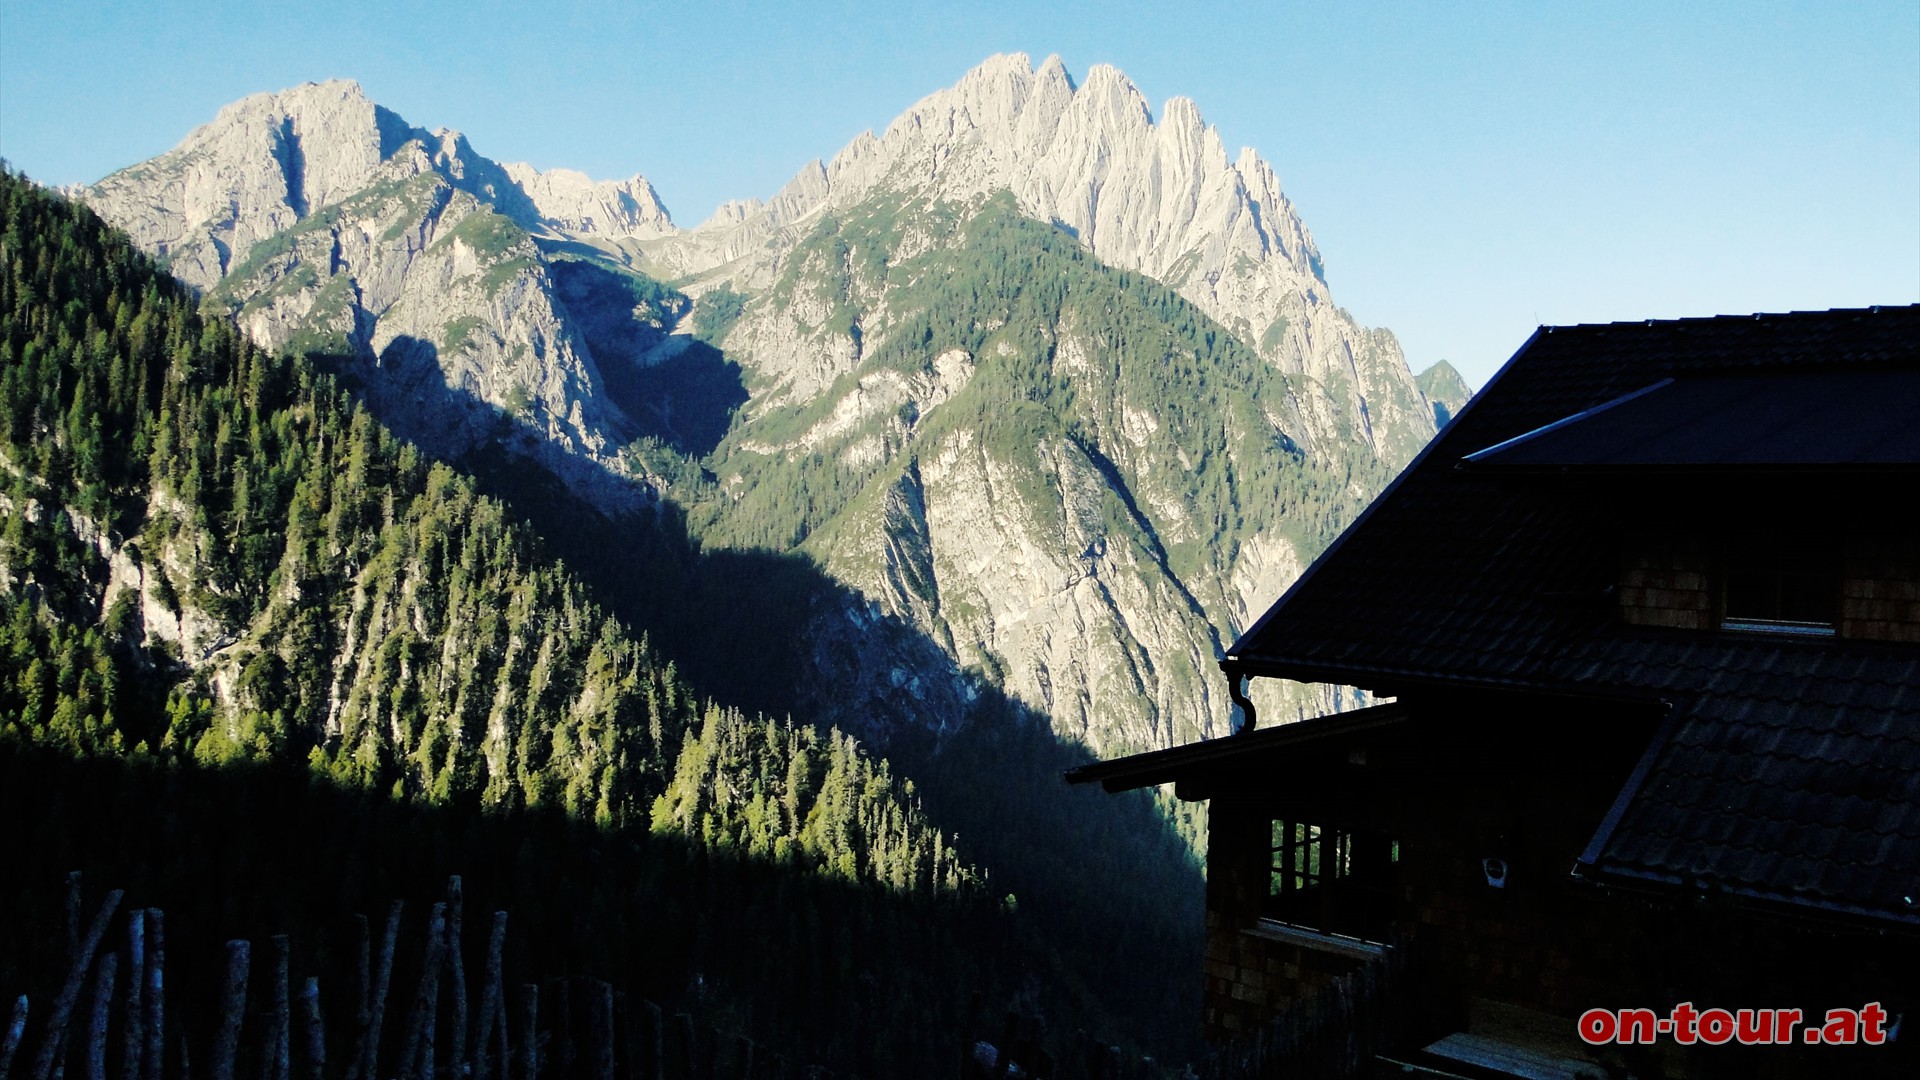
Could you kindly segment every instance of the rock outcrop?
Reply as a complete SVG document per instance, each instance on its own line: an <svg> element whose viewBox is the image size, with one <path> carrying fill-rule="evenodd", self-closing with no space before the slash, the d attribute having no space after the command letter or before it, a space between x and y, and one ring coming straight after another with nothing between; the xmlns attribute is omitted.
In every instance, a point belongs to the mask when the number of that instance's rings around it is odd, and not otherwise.
<svg viewBox="0 0 1920 1080"><path fill-rule="evenodd" d="M624 181L594 181L581 172L562 168L541 172L524 163L505 164L506 175L531 201L539 224L567 234L591 235L612 238L653 239L676 231L665 208L649 182L638 174Z"/></svg>
<svg viewBox="0 0 1920 1080"><path fill-rule="evenodd" d="M1444 426L1466 403L1472 396L1472 391L1458 371L1447 360L1440 360L1416 376L1416 383L1433 408L1437 426Z"/></svg>

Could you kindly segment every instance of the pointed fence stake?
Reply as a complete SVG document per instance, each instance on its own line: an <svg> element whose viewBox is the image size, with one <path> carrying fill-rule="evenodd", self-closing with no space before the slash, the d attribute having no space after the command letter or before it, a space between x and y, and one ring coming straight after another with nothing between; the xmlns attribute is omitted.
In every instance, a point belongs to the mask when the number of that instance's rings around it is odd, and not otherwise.
<svg viewBox="0 0 1920 1080"><path fill-rule="evenodd" d="M29 1012L29 997L23 993L16 1000L11 1014L11 1018L3 1039L0 1039L0 1080L9 1080L11 1073L11 1067L19 1046L23 1039Z"/></svg>
<svg viewBox="0 0 1920 1080"><path fill-rule="evenodd" d="M144 1019L145 959L145 909L133 909L128 912L128 981L123 1023L123 1059L121 1075L124 1080L142 1080L141 1061L145 1046L143 1030Z"/></svg>
<svg viewBox="0 0 1920 1080"><path fill-rule="evenodd" d="M508 913L498 910L493 916L488 946L479 1021L471 1056L474 1065L473 1080L488 1080L494 1060L490 1045L496 1021L501 1024L501 1037L505 1037L504 1016L501 1010L503 994L501 967ZM499 1059L503 1064L505 1059L503 1053Z"/></svg>
<svg viewBox="0 0 1920 1080"><path fill-rule="evenodd" d="M496 1004L494 1022L495 1030L493 1062L492 1069L497 1071L498 1080L508 1080L513 1061L513 1048L505 993L504 988Z"/></svg>
<svg viewBox="0 0 1920 1080"><path fill-rule="evenodd" d="M435 903L430 913L423 964L403 1043L402 1055L395 1071L396 1076L404 1078L414 1075L420 1056L421 1039L430 1027L437 1005L438 989L445 947L446 903Z"/></svg>
<svg viewBox="0 0 1920 1080"><path fill-rule="evenodd" d="M73 963L79 950L82 931L80 925L83 905L82 886L83 877L81 871L75 870L68 873L65 903L65 925L67 954L69 966Z"/></svg>
<svg viewBox="0 0 1920 1080"><path fill-rule="evenodd" d="M290 1001L290 941L286 934L271 936L273 970L271 987L273 1014L273 1025L270 1032L267 1069L268 1080L291 1080L290 1071L291 1012Z"/></svg>
<svg viewBox="0 0 1920 1080"><path fill-rule="evenodd" d="M355 914L354 919L356 933L355 1006L352 1048L346 1065L345 1080L357 1080L365 1052L368 1030L371 1021L370 1004L372 970L369 921L364 914Z"/></svg>
<svg viewBox="0 0 1920 1080"><path fill-rule="evenodd" d="M418 1080L433 1080L436 1066L436 1037L438 1011L437 1007L429 1010L424 1028L419 1070Z"/></svg>
<svg viewBox="0 0 1920 1080"><path fill-rule="evenodd" d="M463 1074L470 1059L468 1052L468 1007L462 943L463 886L461 876L455 875L449 878L447 924L447 975L451 992L450 1011L452 1059L449 1064L456 1078Z"/></svg>
<svg viewBox="0 0 1920 1080"><path fill-rule="evenodd" d="M110 952L102 956L96 970L88 1027L85 1061L85 1073L87 1080L105 1080L109 1022L112 997L117 974L118 954Z"/></svg>
<svg viewBox="0 0 1920 1080"><path fill-rule="evenodd" d="M380 1040L394 956L404 905L399 899L391 903L373 983L366 1038L357 1074L363 1080L378 1080L377 1066Z"/></svg>
<svg viewBox="0 0 1920 1080"><path fill-rule="evenodd" d="M52 1075L56 1061L64 1047L67 1024L80 993L92 958L105 936L112 917L124 894L123 890L112 890L107 895L84 936L71 950L68 976L49 1013L46 1034L35 1061L33 1074L34 1080L48 1080ZM69 912L77 911L77 893L80 875L76 872L70 876Z"/></svg>
<svg viewBox="0 0 1920 1080"><path fill-rule="evenodd" d="M523 989L523 1004L521 1042L521 1054L522 1064L520 1080L537 1080L539 1069L539 1044L537 1026L539 1007L539 989L537 984L524 984Z"/></svg>
<svg viewBox="0 0 1920 1080"><path fill-rule="evenodd" d="M234 1069L246 1005L250 955L250 943L245 940L232 940L226 943L227 958L221 1010L210 1069L210 1080L234 1080Z"/></svg>
<svg viewBox="0 0 1920 1080"><path fill-rule="evenodd" d="M317 976L310 976L305 980L301 997L302 1001L306 1036L307 1080L324 1080L326 1059L324 1023L319 994L319 980Z"/></svg>
<svg viewBox="0 0 1920 1080"><path fill-rule="evenodd" d="M143 1080L164 1080L164 1044L165 1008L164 964L165 957L164 912L158 908L146 909L146 944L145 1039Z"/></svg>

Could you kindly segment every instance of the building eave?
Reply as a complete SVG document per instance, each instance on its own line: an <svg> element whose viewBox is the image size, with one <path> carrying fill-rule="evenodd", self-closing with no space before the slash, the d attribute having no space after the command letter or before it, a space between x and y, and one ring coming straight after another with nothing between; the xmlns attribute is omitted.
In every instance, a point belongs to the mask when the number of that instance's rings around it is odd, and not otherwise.
<svg viewBox="0 0 1920 1080"><path fill-rule="evenodd" d="M1295 747L1403 722L1410 716L1406 707L1397 702L1294 722L1081 766L1063 774L1068 784L1099 782L1108 793L1178 782L1197 772L1227 762L1288 747Z"/></svg>

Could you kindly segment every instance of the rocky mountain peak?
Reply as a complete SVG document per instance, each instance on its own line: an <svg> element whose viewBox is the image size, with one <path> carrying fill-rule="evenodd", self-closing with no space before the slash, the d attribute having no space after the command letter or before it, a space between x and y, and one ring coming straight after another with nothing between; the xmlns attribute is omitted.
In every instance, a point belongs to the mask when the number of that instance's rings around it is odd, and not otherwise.
<svg viewBox="0 0 1920 1080"><path fill-rule="evenodd" d="M667 211L644 176L597 183L576 172L543 173L524 164L506 167L476 151L462 132L444 127L426 131L372 101L358 82L342 78L253 95L230 104L165 155L112 174L78 194L168 264L171 272L199 289L212 288L258 243L377 184L433 172L528 230L652 238L673 230Z"/></svg>
<svg viewBox="0 0 1920 1080"><path fill-rule="evenodd" d="M675 231L668 212L649 181L638 173L624 180L595 181L582 172L561 168L542 172L523 162L504 165L505 175L531 200L536 218L545 226L562 232L620 238L654 238Z"/></svg>
<svg viewBox="0 0 1920 1080"><path fill-rule="evenodd" d="M534 237L652 238L674 228L646 178L596 182L578 172L503 165L481 153L457 129L417 127L370 100L357 82L337 80L252 96L229 106L167 154L113 174L76 194L187 282L231 310L243 329L263 344L359 361L367 395L390 426L440 453L462 453L499 442L540 459L603 506L629 506L646 495L621 479L619 448L631 435L631 421L609 396L602 372L573 322Z"/></svg>
<svg viewBox="0 0 1920 1080"><path fill-rule="evenodd" d="M250 96L223 108L211 122L192 131L173 152L116 173L83 191L83 197L110 220L128 230L138 244L170 262L173 273L200 289L212 286L252 245L289 227L307 215L363 188L371 175L398 146L405 122L372 102L356 81L335 80Z"/></svg>
<svg viewBox="0 0 1920 1080"><path fill-rule="evenodd" d="M1096 64L1091 67L1085 80L1074 94L1076 101L1099 111L1113 124L1123 129L1153 125L1150 104L1137 86L1118 69L1108 64Z"/></svg>
<svg viewBox="0 0 1920 1080"><path fill-rule="evenodd" d="M1056 55L1034 68L1024 53L992 56L955 82L911 105L878 136L860 135L825 165L812 162L762 207L735 203L696 230L663 237L647 251L660 271L673 275L720 272L751 289L769 284L782 258L827 210L849 208L888 192L920 202L976 203L998 191L1011 191L1022 214L1062 229L1108 265L1147 274L1176 289L1282 370L1315 378L1328 392L1311 409L1309 440L1359 438L1388 460L1405 461L1431 432L1431 412L1391 337L1366 331L1331 301L1318 249L1270 164L1250 148L1232 157L1191 99L1171 97L1156 120L1141 90L1113 65L1095 64L1077 86Z"/></svg>
<svg viewBox="0 0 1920 1080"><path fill-rule="evenodd" d="M1467 403L1473 392L1458 371L1443 358L1417 375L1416 382L1433 407L1437 424L1443 426Z"/></svg>
<svg viewBox="0 0 1920 1080"><path fill-rule="evenodd" d="M1232 256L1247 255L1258 265L1276 259L1288 268L1281 276L1320 284L1317 253L1269 165L1249 149L1232 161L1192 100L1170 98L1157 123L1139 88L1113 65L1095 64L1078 86L1055 55L1035 69L1024 53L992 56L949 87L914 103L877 138L868 133L856 138L824 167L812 162L773 200L761 208L735 206L685 238L683 248L713 247L706 263L730 262L751 247L735 232L751 233L750 241L782 247L780 233L827 205L852 205L879 188L919 191L930 197L963 201L1011 188L1025 213L1069 229L1106 262L1163 278L1184 289L1194 278L1216 283ZM703 260L693 251L681 251L667 260L696 271ZM1189 296L1214 308L1197 285Z"/></svg>

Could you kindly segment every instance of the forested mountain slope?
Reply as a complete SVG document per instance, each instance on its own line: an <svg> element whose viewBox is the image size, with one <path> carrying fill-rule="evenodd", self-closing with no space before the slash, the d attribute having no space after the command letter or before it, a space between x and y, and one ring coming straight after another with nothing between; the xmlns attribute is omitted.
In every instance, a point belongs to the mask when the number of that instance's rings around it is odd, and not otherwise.
<svg viewBox="0 0 1920 1080"><path fill-rule="evenodd" d="M0 177L0 519L0 743L18 796L29 782L60 783L61 769L15 766L30 754L130 762L185 777L157 789L100 790L95 799L138 819L142 790L154 791L153 813L207 813L178 805L180 790L219 789L223 770L267 770L268 791L359 791L379 805L435 807L464 821L570 820L583 844L643 852L651 904L679 919L654 929L705 939L738 911L731 899L695 912L662 896L688 883L659 858L744 860L773 877L833 883L866 900L824 908L802 899L763 910L762 947L677 955L683 980L697 968L727 1002L761 1001L763 1030L806 1045L801 1018L819 1016L775 976L783 950L813 950L895 911L859 967L837 964L819 978L846 981L906 964L949 968L957 979L881 1000L816 986L813 995L878 1011L873 1046L911 1056L926 1025L952 1024L968 981L989 994L1040 985L1060 1009L1105 1023L1140 1004L1089 990L1038 924L1021 919L921 808L913 786L849 737L701 705L694 691L502 506L453 469L400 442L306 362L257 348L223 319L202 317L190 295L92 214L8 174ZM172 873L297 890L304 876L255 878L239 863L293 822L268 815L234 823L244 842L166 848ZM401 840L370 846L355 872L377 882L418 855ZM44 794L48 850L83 807L57 788ZM551 852L552 868L591 864L602 856L572 845ZM537 866L524 886L558 906L567 874L542 884ZM828 1030L821 1053L851 1052Z"/></svg>

